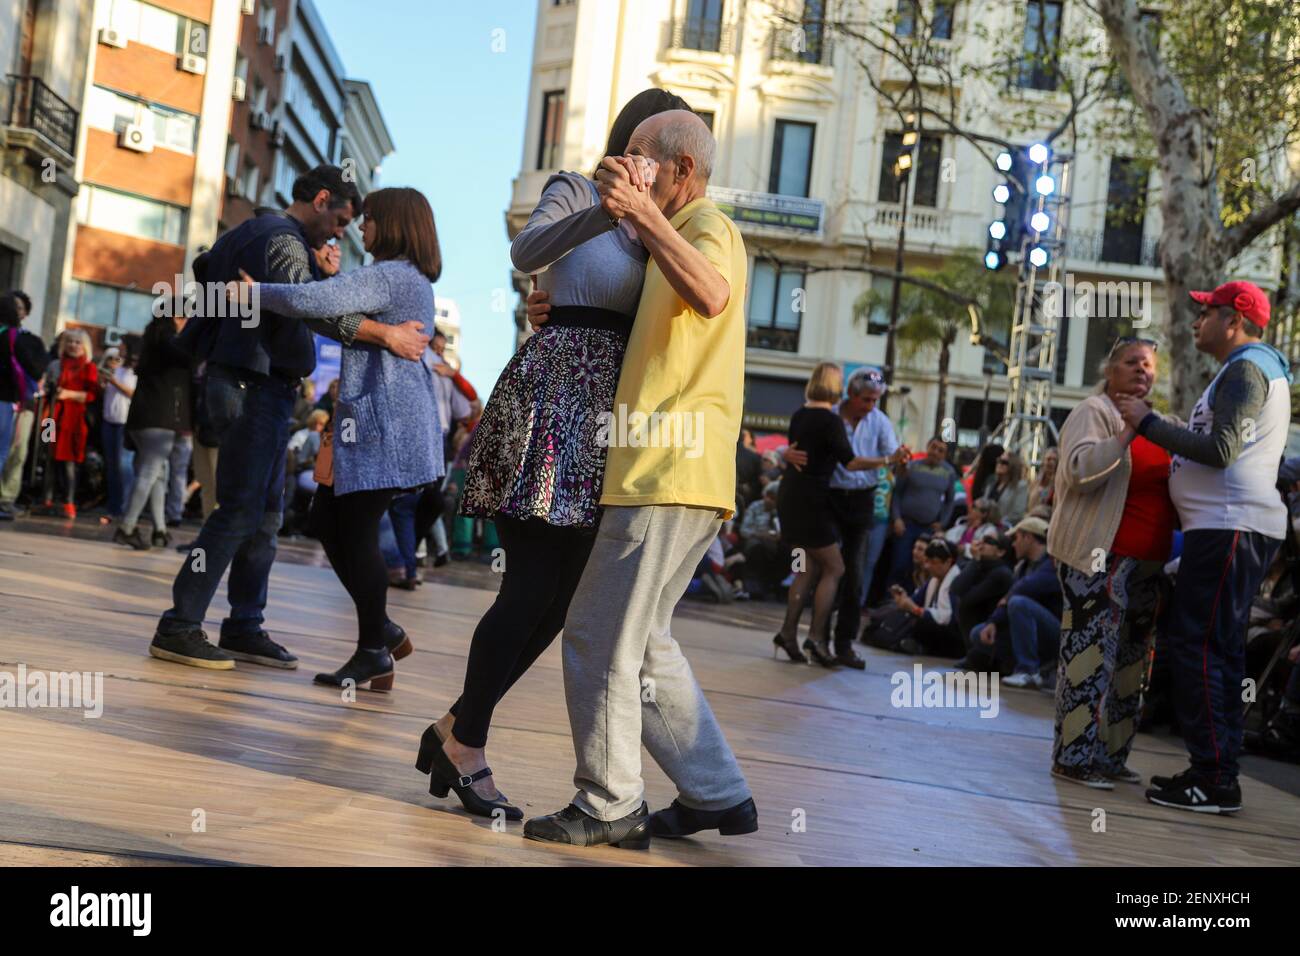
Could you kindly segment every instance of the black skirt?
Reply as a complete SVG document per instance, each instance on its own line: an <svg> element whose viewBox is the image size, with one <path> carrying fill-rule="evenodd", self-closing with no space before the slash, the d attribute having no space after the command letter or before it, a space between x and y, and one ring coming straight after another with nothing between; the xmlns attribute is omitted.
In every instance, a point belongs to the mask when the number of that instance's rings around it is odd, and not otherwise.
<svg viewBox="0 0 1300 956"><path fill-rule="evenodd" d="M788 469L781 481L778 497L777 507L783 542L792 547L800 547L810 550L838 543L838 535L830 508L828 479L807 476Z"/></svg>

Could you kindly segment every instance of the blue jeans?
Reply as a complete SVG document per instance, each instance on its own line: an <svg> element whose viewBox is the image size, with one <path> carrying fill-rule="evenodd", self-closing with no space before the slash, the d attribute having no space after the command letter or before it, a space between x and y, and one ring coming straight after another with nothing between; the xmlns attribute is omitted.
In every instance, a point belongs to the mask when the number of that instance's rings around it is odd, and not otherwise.
<svg viewBox="0 0 1300 956"><path fill-rule="evenodd" d="M407 579L417 578L416 506L419 499L419 492L407 492L395 496L388 509L397 548L401 556Z"/></svg>
<svg viewBox="0 0 1300 956"><path fill-rule="evenodd" d="M119 519L122 515L125 507L125 476L123 464L123 446L125 425L104 420L101 429L101 438L103 446L107 495L106 509L109 516ZM0 459L0 469L4 465Z"/></svg>
<svg viewBox="0 0 1300 956"><path fill-rule="evenodd" d="M17 414L13 403L5 401L0 401L0 473L2 473L9 453L10 445L12 441Z"/></svg>
<svg viewBox="0 0 1300 956"><path fill-rule="evenodd" d="M165 520L176 523L182 519L185 502L185 493L188 486L188 473L193 450L193 440L191 435L178 433L169 456L169 469L170 475L165 498Z"/></svg>
<svg viewBox="0 0 1300 956"><path fill-rule="evenodd" d="M219 366L210 367L205 384L205 399L220 446L216 486L218 507L206 520L173 585L173 607L163 614L158 626L159 632L172 633L200 627L227 567L230 571L228 592L231 614L221 623L222 636L242 636L260 632L267 598L268 579L276 550L276 535L282 520L285 460L296 390L290 382L244 374Z"/></svg>
<svg viewBox="0 0 1300 956"><path fill-rule="evenodd" d="M889 535L889 527L890 523L888 518L882 519L877 518L868 535L866 553L863 564L860 596L862 606L867 606L877 564L882 554Z"/></svg>
<svg viewBox="0 0 1300 956"><path fill-rule="evenodd" d="M1008 621L1016 673L1026 672L1040 674L1042 658L1055 658L1054 650L1059 646L1060 617L1032 599L1021 595L1014 595L1008 600L1007 607Z"/></svg>

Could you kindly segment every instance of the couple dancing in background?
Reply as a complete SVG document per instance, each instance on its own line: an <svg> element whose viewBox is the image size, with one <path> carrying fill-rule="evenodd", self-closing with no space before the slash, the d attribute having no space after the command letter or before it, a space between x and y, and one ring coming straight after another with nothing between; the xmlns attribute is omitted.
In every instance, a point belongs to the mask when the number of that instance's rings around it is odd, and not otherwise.
<svg viewBox="0 0 1300 956"><path fill-rule="evenodd" d="M747 783L670 629L671 616L705 550L734 506L734 445L739 433L743 391L745 254L739 231L704 195L716 147L710 132L680 98L657 89L635 96L618 115L594 180L569 172L550 177L537 207L511 247L515 266L526 273L546 268L528 302L535 333L512 358L494 389L472 445L462 511L494 519L507 557L499 595L474 631L462 697L423 735L417 763L437 797L454 790L469 813L520 820L524 814L495 787L484 750L495 705L562 630L565 690L578 765L574 801L559 812L527 821L525 836L547 842L645 849L653 835L677 837L709 829L735 835L757 830L757 813ZM602 447L601 423L617 407L634 413L660 411L704 421L704 454L681 447ZM671 807L651 816L643 800L640 755L642 743L679 789Z"/></svg>

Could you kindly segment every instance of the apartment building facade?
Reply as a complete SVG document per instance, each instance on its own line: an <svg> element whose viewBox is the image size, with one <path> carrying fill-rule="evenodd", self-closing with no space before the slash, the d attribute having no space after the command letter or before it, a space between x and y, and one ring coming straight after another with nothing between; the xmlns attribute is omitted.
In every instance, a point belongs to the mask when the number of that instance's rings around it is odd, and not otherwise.
<svg viewBox="0 0 1300 956"><path fill-rule="evenodd" d="M32 299L32 313L25 322L28 328L48 338L56 326L60 293L77 189L77 170L87 54L92 35L92 14L80 0L0 0L0 63L5 67L0 82L0 291L23 289Z"/></svg>
<svg viewBox="0 0 1300 956"><path fill-rule="evenodd" d="M860 53L824 25L828 2L743 0L539 0L524 152L506 220L510 237L523 226L548 176L558 169L592 170L620 106L641 89L656 85L682 95L709 123L719 143L710 194L739 224L750 256L745 424L761 430L783 430L813 366L822 360L881 366L885 360L887 315L855 316L855 302L874 282L887 296L891 282L862 271L863 265L892 270L901 223L905 222L904 269L938 265L953 254L981 256L997 209L991 192L1002 176L963 139L922 131L911 174L901 180L892 172L904 131L865 80ZM1070 230L1062 264L1076 283L1125 282L1147 294L1151 310L1138 321L1158 331L1164 311L1162 274L1158 266L1159 210L1150 204L1140 218L1106 215L1132 199L1131 143L1082 143L1072 165ZM939 418L951 418L961 445L976 444L988 388L990 424L999 422L1008 381L963 334L954 346L944 407L940 410L938 361L930 351L899 362L889 412L910 443L923 443ZM1090 391L1105 351L1132 319L1094 318L1078 308L1060 320L1054 405L1058 420ZM1027 5L1007 2L987 31L1024 37L1025 48L1080 27L1074 1L1030 0ZM942 56L979 62L988 52L963 3L947 4L945 17L927 0L926 13L943 22ZM1018 88L994 94L975 84L958 95L1034 98L1042 104L1045 124L1062 100L1039 71L1026 70ZM1264 248L1243 256L1234 273L1272 290L1278 282L1278 255ZM885 25L904 4L875 0L865 7ZM886 82L906 82L882 63L868 64ZM1013 133L1027 146L1047 128ZM516 290L528 292L527 276L513 275ZM791 42L790 20L802 25L798 42ZM997 116L997 101L984 112Z"/></svg>
<svg viewBox="0 0 1300 956"><path fill-rule="evenodd" d="M90 46L76 169L81 184L65 270L58 324L85 327L100 346L143 330L151 318L158 284L175 289L178 276L188 276L193 259L216 237L220 217L238 35L246 4L241 0L93 0L93 42Z"/></svg>

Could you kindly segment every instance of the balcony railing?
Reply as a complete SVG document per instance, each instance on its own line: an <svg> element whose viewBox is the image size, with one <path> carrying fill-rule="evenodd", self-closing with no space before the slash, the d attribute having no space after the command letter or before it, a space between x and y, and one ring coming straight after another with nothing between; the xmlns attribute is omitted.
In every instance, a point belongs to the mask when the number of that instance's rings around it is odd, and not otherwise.
<svg viewBox="0 0 1300 956"><path fill-rule="evenodd" d="M747 347L787 352L798 352L799 329L787 329L772 327L751 327L747 330Z"/></svg>
<svg viewBox="0 0 1300 956"><path fill-rule="evenodd" d="M1136 233L1119 230L1091 231L1081 230L1070 230L1066 244L1066 260L1137 265L1158 269L1161 265L1158 239L1140 236Z"/></svg>
<svg viewBox="0 0 1300 956"><path fill-rule="evenodd" d="M824 23L811 22L802 24L791 24L774 27L771 33L769 54L772 60L795 62L826 66L830 66L832 62L832 38Z"/></svg>
<svg viewBox="0 0 1300 956"><path fill-rule="evenodd" d="M75 156L79 118L78 111L56 94L36 76L10 74L10 105L8 123L11 127L31 130L41 135L69 156Z"/></svg>
<svg viewBox="0 0 1300 956"><path fill-rule="evenodd" d="M701 17L683 17L673 20L670 42L670 48L713 52L730 55L734 52L734 26L720 19Z"/></svg>

